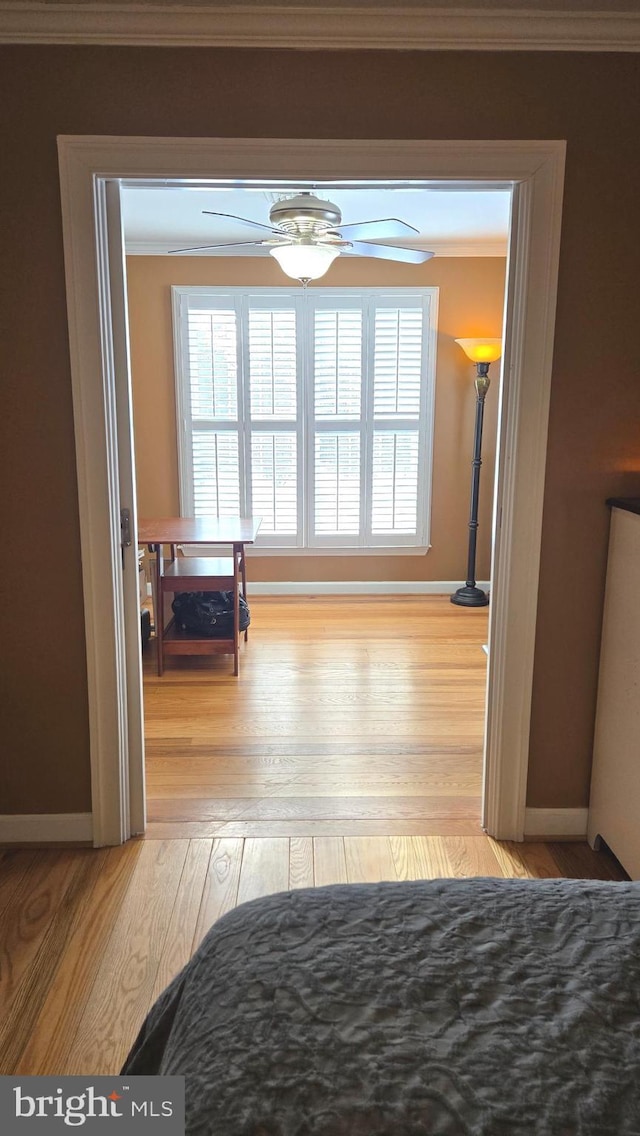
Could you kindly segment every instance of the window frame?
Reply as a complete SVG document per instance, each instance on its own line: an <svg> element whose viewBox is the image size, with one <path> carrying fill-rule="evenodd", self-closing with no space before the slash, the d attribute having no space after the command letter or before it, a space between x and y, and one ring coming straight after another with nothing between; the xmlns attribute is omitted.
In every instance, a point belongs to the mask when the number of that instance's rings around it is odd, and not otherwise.
<svg viewBox="0 0 640 1136"><path fill-rule="evenodd" d="M307 290L290 287L205 286L171 285L180 512L184 516L194 515L193 430L190 401L188 316L190 300L213 301L210 308L234 307L238 315L237 338L238 420L220 419L215 431L237 431L239 452L240 508L251 515L251 438L253 433L295 432L297 455L297 508L298 530L296 535L259 533L253 554L294 553L298 555L420 553L428 551L430 538L439 287L433 286L409 287L318 287ZM251 419L248 356L248 313L252 298L267 308L269 299L295 306L297 330L304 319L304 334L296 336L297 375L296 380L297 413L295 419ZM347 297L363 311L362 361L363 402L359 419L316 420L313 357L315 311ZM374 387L372 366L375 331L375 299L398 303L404 298L413 306L419 297L423 313L420 403L418 418L381 416L377 429L373 412ZM314 458L317 433L337 434L341 431L360 434L361 519L359 535L314 535L313 528L315 489ZM417 517L416 534L386 533L372 535L370 509L374 465L368 460L375 432L401 433L404 429L418 432ZM367 356L371 365L368 379Z"/></svg>

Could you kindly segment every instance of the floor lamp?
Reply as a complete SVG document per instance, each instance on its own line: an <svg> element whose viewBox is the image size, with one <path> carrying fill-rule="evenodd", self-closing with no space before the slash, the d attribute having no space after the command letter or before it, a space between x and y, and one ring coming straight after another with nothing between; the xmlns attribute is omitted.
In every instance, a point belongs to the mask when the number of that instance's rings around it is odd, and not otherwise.
<svg viewBox="0 0 640 1136"><path fill-rule="evenodd" d="M476 409L474 443L472 466L467 572L466 585L460 588L450 597L452 603L467 607L487 606L490 597L483 590L477 587L475 578L479 491L484 404L490 381L488 374L490 364L500 358L502 351L501 338L464 338L456 340L470 360L476 364L475 386L476 390Z"/></svg>

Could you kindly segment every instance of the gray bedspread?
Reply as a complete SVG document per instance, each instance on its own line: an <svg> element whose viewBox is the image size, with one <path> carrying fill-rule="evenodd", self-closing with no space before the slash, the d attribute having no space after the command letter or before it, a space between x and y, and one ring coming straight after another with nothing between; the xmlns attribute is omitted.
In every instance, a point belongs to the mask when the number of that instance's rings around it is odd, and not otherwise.
<svg viewBox="0 0 640 1136"><path fill-rule="evenodd" d="M561 880L526 881L479 879L332 886L279 894L250 902L230 912L213 926L195 956L153 1007L124 1068L130 1074L185 1074L188 1136L457 1136L468 1133L486 1136L640 1134L640 884Z"/></svg>

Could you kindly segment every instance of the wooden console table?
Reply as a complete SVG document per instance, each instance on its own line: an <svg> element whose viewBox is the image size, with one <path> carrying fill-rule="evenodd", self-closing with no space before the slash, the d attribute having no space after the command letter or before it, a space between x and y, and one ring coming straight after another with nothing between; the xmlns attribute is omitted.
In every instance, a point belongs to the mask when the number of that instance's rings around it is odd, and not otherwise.
<svg viewBox="0 0 640 1136"><path fill-rule="evenodd" d="M191 518L140 519L138 526L138 542L156 554L153 595L157 646L158 675L162 675L166 655L234 653L234 675L239 674L239 596L246 598L245 546L255 542L261 518L230 517L226 518L207 517ZM232 591L234 600L234 633L231 639L204 637L177 629L172 615L167 621L165 611L165 596L177 591ZM230 557L189 556L176 558L176 545L214 546L228 546L233 550ZM164 547L170 547L170 559L165 562Z"/></svg>

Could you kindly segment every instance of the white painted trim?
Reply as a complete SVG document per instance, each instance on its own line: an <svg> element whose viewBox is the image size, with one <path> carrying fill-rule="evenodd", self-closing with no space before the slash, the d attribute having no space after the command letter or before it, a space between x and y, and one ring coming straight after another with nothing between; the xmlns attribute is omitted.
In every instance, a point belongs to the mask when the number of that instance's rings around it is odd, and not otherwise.
<svg viewBox="0 0 640 1136"><path fill-rule="evenodd" d="M587 830L588 808L568 808L558 809L536 808L526 808L525 813L525 838L537 837L566 838L586 838Z"/></svg>
<svg viewBox="0 0 640 1136"><path fill-rule="evenodd" d="M109 323L108 248L104 211L95 194L94 179L86 177L72 150L60 154L60 169L64 248L78 491L86 641L93 833L96 843L119 843L123 838L120 791L126 718L119 672L123 613L119 539L119 509L113 479L118 470L116 415L109 344L101 316L106 315ZM94 310L88 328L81 281L89 280ZM96 374L93 385L85 381L88 374ZM100 595L107 612L100 613Z"/></svg>
<svg viewBox="0 0 640 1136"><path fill-rule="evenodd" d="M636 12L594 12L497 9L453 9L445 7L403 7L313 6L234 4L227 6L206 3L202 5L121 3L15 3L5 0L0 5L0 43L18 43L290 48L305 49L399 49L426 50L632 52L640 51L640 14Z"/></svg>
<svg viewBox="0 0 640 1136"><path fill-rule="evenodd" d="M312 557L355 557L359 558L377 556L427 556L432 546L396 545L359 547L339 546L321 546L306 548L295 546L268 546L260 543L260 537L255 544L246 548L247 560L256 557L299 557L303 558ZM196 546L185 546L183 548L186 554L197 555ZM215 555L214 546L209 546L205 555Z"/></svg>
<svg viewBox="0 0 640 1136"><path fill-rule="evenodd" d="M484 241L479 238L466 240L430 240L422 245L415 243L411 244L407 243L408 247L418 248L423 247L432 251L440 258L444 257L505 258L507 254L507 240L495 239ZM125 251L127 256L169 256L167 243L154 240L131 240L126 242ZM270 255L268 250L232 254L232 256L252 259L256 258L265 259ZM227 257L225 253L224 252L191 253L186 255L200 257Z"/></svg>
<svg viewBox="0 0 640 1136"><path fill-rule="evenodd" d="M511 247L507 265L503 357L504 369L494 489L493 526L492 601L490 611L482 823L489 835L498 839L520 840L523 836L529 755L529 741L547 441L564 178L565 144L551 143L547 159L541 162L533 176L515 185L512 201Z"/></svg>
<svg viewBox="0 0 640 1136"><path fill-rule="evenodd" d="M109 373L101 352L106 296L98 287L94 186L103 179L197 177L240 180L244 178L309 179L319 183L328 176L358 180L478 181L515 186L516 207L508 263L507 329L503 358L504 376L497 467L494 556L487 697L484 823L490 835L500 839L522 839L523 833L548 414L564 167L564 141L479 141L227 139L61 137L59 144L79 488L87 646L94 813L115 834L120 800L122 706L118 700L114 623L121 617L117 601L120 569L119 535L111 522L119 461L111 439L113 424L109 408L116 395L108 384L128 384L128 375Z"/></svg>
<svg viewBox="0 0 640 1136"><path fill-rule="evenodd" d="M144 832L146 823L143 702L139 602L139 547L133 542L121 550L122 573L120 578L124 615L121 631L119 677L123 710L127 733L122 752L121 777L121 839ZM129 509L132 533L137 532L137 513L132 391L130 378L128 314L124 242L119 183L101 181L97 187L101 192L97 196L104 209L103 227L108 237L108 285L112 318L111 322L113 387L117 391L116 408L120 507Z"/></svg>
<svg viewBox="0 0 640 1136"><path fill-rule="evenodd" d="M381 556L426 556L433 546L399 545L381 545L364 547L338 546L321 546L305 548L293 545L279 546L262 544L259 535L256 544L246 547L247 560L256 557L278 558L339 557L359 558ZM231 554L230 548L221 553L221 546L209 546L184 544L176 546L186 555L200 555L211 556Z"/></svg>
<svg viewBox="0 0 640 1136"><path fill-rule="evenodd" d="M284 581L274 582L249 580L248 588L249 596L284 595L329 595L364 594L395 595L447 595L452 594L463 585L464 581L321 581L314 582L294 581ZM477 585L484 590L489 589L489 583L481 581Z"/></svg>
<svg viewBox="0 0 640 1136"><path fill-rule="evenodd" d="M71 813L69 814L21 814L0 816L0 844L19 843L43 843L41 844L91 842L93 835L92 813Z"/></svg>

